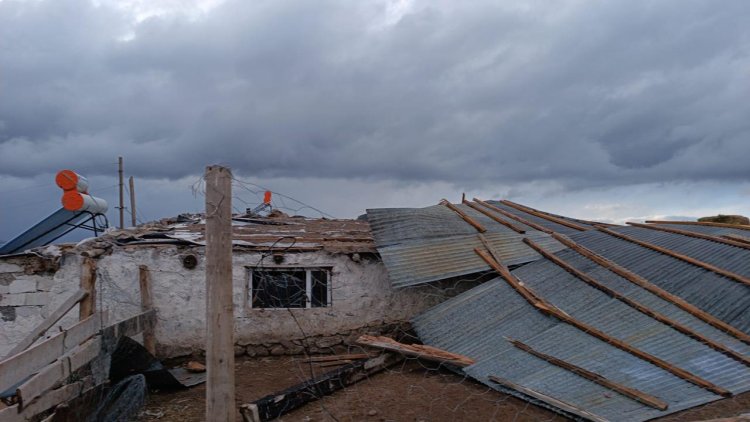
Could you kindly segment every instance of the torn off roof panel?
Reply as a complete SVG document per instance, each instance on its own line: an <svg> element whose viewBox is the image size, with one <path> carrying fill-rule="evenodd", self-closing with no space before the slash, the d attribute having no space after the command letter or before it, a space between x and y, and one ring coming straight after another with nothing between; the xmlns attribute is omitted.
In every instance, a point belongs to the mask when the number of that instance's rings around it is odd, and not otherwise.
<svg viewBox="0 0 750 422"><path fill-rule="evenodd" d="M580 279L545 257L511 271L522 284L549 305L561 309L570 321L549 316L528 302L502 278L488 282L443 303L414 318L415 329L424 343L475 359L478 363L464 369L465 373L494 388L563 412L560 406L500 386L490 381L488 376L496 376L578 407L582 411L611 420L646 420L720 399L716 392L727 390L734 394L750 391L750 346L740 340L747 335L725 332L672 302L622 277L571 249L562 249L553 254L564 263L586 274L612 293L606 293ZM747 333L750 326L750 286L721 272L731 271L741 278L750 276L750 250L709 240L637 227L615 227L612 234L594 230L565 231L572 241L621 266L739 330ZM665 411L632 399L511 345L507 338L519 339L535 350L601 375L607 379L667 402L669 407ZM615 232L715 266L710 268L616 237ZM564 224L533 221L562 233ZM607 338L622 342L633 350L616 347ZM709 383L717 388L697 386L696 381ZM582 330L587 326L603 334ZM665 362L658 365L646 356Z"/></svg>

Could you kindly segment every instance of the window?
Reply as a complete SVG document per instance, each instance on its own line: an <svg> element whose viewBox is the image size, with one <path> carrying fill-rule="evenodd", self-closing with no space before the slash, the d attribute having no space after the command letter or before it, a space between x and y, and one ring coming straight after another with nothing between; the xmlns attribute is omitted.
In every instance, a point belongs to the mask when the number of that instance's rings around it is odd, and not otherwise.
<svg viewBox="0 0 750 422"><path fill-rule="evenodd" d="M250 268L250 304L252 308L303 308L328 307L330 302L329 285L330 270L321 268Z"/></svg>

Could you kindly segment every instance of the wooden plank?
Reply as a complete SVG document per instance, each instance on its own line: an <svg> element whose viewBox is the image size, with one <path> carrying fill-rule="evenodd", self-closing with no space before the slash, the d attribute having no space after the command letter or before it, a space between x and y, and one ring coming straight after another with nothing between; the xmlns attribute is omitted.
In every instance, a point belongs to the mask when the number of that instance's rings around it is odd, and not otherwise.
<svg viewBox="0 0 750 422"><path fill-rule="evenodd" d="M498 201L505 205L512 207L526 213L570 228L581 231L585 231L589 229L588 227L585 227L567 220L554 216L544 212L539 211L529 207L506 200L502 200Z"/></svg>
<svg viewBox="0 0 750 422"><path fill-rule="evenodd" d="M358 344L407 355L437 362L449 364L461 367L466 367L476 363L473 359L469 357L453 353L430 346L426 345L409 344L404 344L390 338L382 336L377 336L361 335L356 342Z"/></svg>
<svg viewBox="0 0 750 422"><path fill-rule="evenodd" d="M69 311L74 305L87 296L87 292L81 289L80 289L68 298L39 325L33 330L5 356L8 357L15 355L25 350L30 346Z"/></svg>
<svg viewBox="0 0 750 422"><path fill-rule="evenodd" d="M716 394L726 397L732 397L731 392L649 353L643 351L623 341L609 335L602 331L571 316L529 289L505 267L502 272L498 272L511 286L525 297L535 307L541 311L558 319L596 338L669 372L681 378ZM489 259L494 260L490 255L482 255L481 250L475 249L485 260ZM523 292L525 289L535 301L531 301ZM497 262L492 267L504 267L501 263Z"/></svg>
<svg viewBox="0 0 750 422"><path fill-rule="evenodd" d="M149 268L145 265L139 265L139 280L141 300L141 307L142 311L153 309L152 286ZM143 344L145 349L154 356L156 355L156 339L153 324L151 324L143 330Z"/></svg>
<svg viewBox="0 0 750 422"><path fill-rule="evenodd" d="M608 422L609 420L594 414L571 404L512 382L508 380L491 375L488 377L491 381L500 385L506 388L514 390L524 395L543 402L553 407L560 409L573 415L579 416L585 419L597 422Z"/></svg>
<svg viewBox="0 0 750 422"><path fill-rule="evenodd" d="M520 234L524 234L526 231L522 228L506 220L501 218L496 215L491 213L483 208L472 202L468 201L464 199L462 203L494 220L495 221L503 225Z"/></svg>
<svg viewBox="0 0 750 422"><path fill-rule="evenodd" d="M205 199L206 215L205 235L206 239L206 352L207 379L206 396L206 421L234 421L235 417L234 401L235 397L233 338L234 332L232 266L232 254L231 191L232 175L228 168L220 166L208 166L205 173L206 189Z"/></svg>
<svg viewBox="0 0 750 422"><path fill-rule="evenodd" d="M721 343L717 342L674 320L665 315L655 311L640 303L627 297L612 289L585 273L575 268L568 263L529 239L524 239L525 243L534 249L544 257L571 274L595 288L616 299L622 302L636 310L662 323L691 338L700 342L725 355L747 366L750 366L750 358L739 353Z"/></svg>
<svg viewBox="0 0 750 422"><path fill-rule="evenodd" d="M386 353L366 361L358 361L336 369L279 392L264 397L249 404L245 404L240 407L240 412L245 422L263 422L273 420L309 402L314 401L350 385L354 384L371 376L403 360L403 356L395 354Z"/></svg>
<svg viewBox="0 0 750 422"><path fill-rule="evenodd" d="M746 244L750 244L750 238L739 235L733 234L725 234L727 235L722 235L721 237L726 239L744 243Z"/></svg>
<svg viewBox="0 0 750 422"><path fill-rule="evenodd" d="M35 399L54 387L57 383L63 380L98 356L101 351L101 337L98 336L91 339L74 349L43 369L16 389L16 393L18 400L19 408L23 410L26 407Z"/></svg>
<svg viewBox="0 0 750 422"><path fill-rule="evenodd" d="M684 230L666 227L662 227L650 224L643 224L631 222L627 222L626 224L637 227L660 231L664 232L677 234L700 239L716 242L745 249L750 249L750 244L736 241L716 236Z"/></svg>
<svg viewBox="0 0 750 422"><path fill-rule="evenodd" d="M690 225L695 225L717 227L737 229L744 230L750 230L750 226L746 225L731 224L723 223L706 222L688 221L665 221L649 220L644 223L653 224L667 224Z"/></svg>
<svg viewBox="0 0 750 422"><path fill-rule="evenodd" d="M660 246L648 242L642 241L631 236L627 235L602 227L596 227L596 229L602 232L621 239L672 257L702 268L746 285L750 286L750 278L745 277L730 271L717 267L713 265L688 256Z"/></svg>
<svg viewBox="0 0 750 422"><path fill-rule="evenodd" d="M657 409L663 411L668 408L668 403L641 391L612 381L601 375L585 369L581 367L536 350L521 341L512 339L506 339L517 348L542 359L552 364L572 372L582 377L602 386L646 405Z"/></svg>
<svg viewBox="0 0 750 422"><path fill-rule="evenodd" d="M95 314L86 319L38 344L18 354L12 356L0 362L0 391L5 391L58 358L65 353L94 335L100 328L100 320L99 315Z"/></svg>
<svg viewBox="0 0 750 422"><path fill-rule="evenodd" d="M93 381L91 377L87 377L82 380L68 384L57 389L50 391L31 403L21 410L18 404L0 410L0 422L26 422L34 416L58 405L71 400L79 396L88 390L93 387Z"/></svg>
<svg viewBox="0 0 750 422"><path fill-rule="evenodd" d="M491 268L505 279L507 283L531 304L536 307L544 306L534 292L532 291L513 275L511 273L505 265L503 265L498 255L492 246L484 236L480 234L479 238L489 253L484 251L479 248L474 249L475 253L481 257Z"/></svg>
<svg viewBox="0 0 750 422"><path fill-rule="evenodd" d="M507 211L490 204L481 200L477 198L473 198L473 201L495 212L517 221L539 231L550 234L553 232L552 230L523 218Z"/></svg>
<svg viewBox="0 0 750 422"><path fill-rule="evenodd" d="M601 266L618 275L628 281L648 291L664 300L669 302L699 319L716 328L750 345L750 335L739 330L707 312L706 312L691 304L680 297L669 292L661 288L644 278L575 242L564 236L557 234L552 234L554 238L564 245Z"/></svg>
<svg viewBox="0 0 750 422"><path fill-rule="evenodd" d="M482 233L486 232L486 228L484 227L478 222L456 206L445 199L443 199L440 203L450 209L456 213L465 221L475 228L478 232Z"/></svg>
<svg viewBox="0 0 750 422"><path fill-rule="evenodd" d="M81 302L79 306L79 320L82 321L94 314L96 306L96 295L95 291L96 283L96 261L89 257L84 257L81 267L80 284L80 288L88 294Z"/></svg>

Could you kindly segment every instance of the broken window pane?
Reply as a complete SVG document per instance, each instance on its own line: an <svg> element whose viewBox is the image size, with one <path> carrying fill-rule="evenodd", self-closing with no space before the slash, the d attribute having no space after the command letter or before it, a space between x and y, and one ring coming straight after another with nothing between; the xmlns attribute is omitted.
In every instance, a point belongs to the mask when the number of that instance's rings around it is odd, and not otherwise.
<svg viewBox="0 0 750 422"><path fill-rule="evenodd" d="M308 297L311 298L310 307L324 307L329 305L328 294L328 270L322 269L253 269L251 276L251 307L256 308L307 308ZM310 279L309 292L307 282L308 272Z"/></svg>
<svg viewBox="0 0 750 422"><path fill-rule="evenodd" d="M306 307L306 272L303 270L281 271L275 271L255 270L252 275L253 285L252 306L255 308L302 308Z"/></svg>
<svg viewBox="0 0 750 422"><path fill-rule="evenodd" d="M324 307L328 305L328 271L321 271L315 270L311 271L312 285L311 299L312 307Z"/></svg>

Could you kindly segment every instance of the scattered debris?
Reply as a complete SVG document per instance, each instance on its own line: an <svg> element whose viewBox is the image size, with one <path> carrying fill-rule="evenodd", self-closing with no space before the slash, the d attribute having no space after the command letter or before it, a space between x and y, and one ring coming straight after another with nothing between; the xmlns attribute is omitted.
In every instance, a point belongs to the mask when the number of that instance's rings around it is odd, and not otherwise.
<svg viewBox="0 0 750 422"><path fill-rule="evenodd" d="M195 373L201 373L206 371L206 369L205 365L195 361L190 361L186 364L185 368L190 372Z"/></svg>
<svg viewBox="0 0 750 422"><path fill-rule="evenodd" d="M378 337L363 335L357 341L358 344L381 349L402 354L407 356L411 356L462 367L469 366L475 363L471 358L457 354L448 352L431 346L411 344L411 345L400 343L388 337Z"/></svg>
<svg viewBox="0 0 750 422"><path fill-rule="evenodd" d="M239 408L245 422L263 422L272 420L311 401L315 400L358 382L403 360L403 356L387 353L367 360L360 360L313 378L283 391L269 395L249 404L244 404Z"/></svg>

